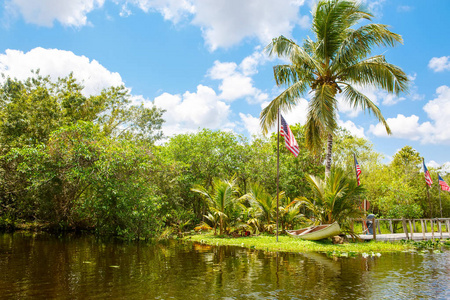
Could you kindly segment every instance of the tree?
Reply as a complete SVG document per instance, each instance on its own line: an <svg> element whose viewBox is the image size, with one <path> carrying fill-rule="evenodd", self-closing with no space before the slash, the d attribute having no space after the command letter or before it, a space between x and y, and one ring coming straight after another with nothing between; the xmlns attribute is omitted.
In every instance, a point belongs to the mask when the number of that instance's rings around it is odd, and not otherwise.
<svg viewBox="0 0 450 300"><path fill-rule="evenodd" d="M429 203L426 197L425 183L423 174L420 170L422 160L419 153L409 146L405 146L394 155L392 162L388 165L378 165L367 172L365 178L364 184L367 191L366 196L369 201L372 205L372 211L386 217L413 217L417 218L422 216L424 211L428 211Z"/></svg>
<svg viewBox="0 0 450 300"><path fill-rule="evenodd" d="M390 134L390 129L379 109L369 98L358 90L357 86L370 86L378 88L397 94L407 89L407 76L400 68L387 62L384 55L370 56L374 46L393 46L402 41L401 36L388 30L386 25L370 23L359 27L355 27L360 21L365 20L371 21L373 15L363 9L357 2L344 0L320 0L313 11L312 30L316 40L306 39L301 47L293 41L283 36L273 39L266 49L270 55L276 55L290 59L290 64L274 66L274 75L277 86L288 86L285 90L278 96L261 112L260 121L262 129L265 133L277 120L278 111L288 111L299 101L300 96L311 90L312 96L309 105L306 127L306 143L308 147L316 152L321 151L323 146L323 139L327 139L326 164L325 175L329 174L331 166L333 138L337 125L337 93L342 94L341 100L346 102L354 108L366 110L374 114Z"/></svg>
<svg viewBox="0 0 450 300"><path fill-rule="evenodd" d="M179 195L173 200L175 206L182 206L184 210L188 210L193 211L199 219L206 214L206 207L199 195L191 192L191 188L196 185L203 186L207 191L211 187L215 178L229 178L238 173L246 159L245 150L246 140L241 136L231 132L215 131L204 129L197 133L192 133L180 134L173 137L161 148L161 155L175 162L180 171L178 175L174 180L177 184Z"/></svg>
<svg viewBox="0 0 450 300"><path fill-rule="evenodd" d="M41 143L46 143L51 133L61 127L73 124L79 121L93 122L101 127L106 136L134 138L136 140L143 140L152 143L162 137L161 126L164 121L162 118L163 110L154 106L150 108L139 106L131 105L129 90L123 86L106 88L98 95L86 96L82 94L83 86L76 81L72 75L53 81L49 76L43 77L36 71L34 76L23 81L6 77L5 83L0 87L0 142L6 151L12 147L33 146Z"/></svg>
<svg viewBox="0 0 450 300"><path fill-rule="evenodd" d="M250 192L243 196L242 198L248 200L251 206L252 206L256 209L259 219L267 224L262 228L270 232L270 226L273 221L273 217L276 213L277 205L277 196L273 196L266 192L264 188L260 185L256 183L250 184ZM281 192L279 196L281 200L285 193Z"/></svg>
<svg viewBox="0 0 450 300"><path fill-rule="evenodd" d="M315 221L324 224L330 224L336 221L342 226L348 230L350 229L349 222L349 218L361 216L361 211L358 206L358 198L363 191L362 185L357 185L356 179L348 179L342 169L333 168L330 173L329 177L324 180L314 176L309 176L308 180L314 192L314 197L310 199L307 199L303 197L299 199L307 208L311 210L315 218Z"/></svg>
<svg viewBox="0 0 450 300"><path fill-rule="evenodd" d="M198 193L204 196L208 200L211 211L218 215L220 219L220 234L222 235L224 231L224 227L225 219L227 219L229 214L232 210L233 206L237 199L237 190L235 178L234 177L230 180L224 180L214 179L211 188L208 190L201 186L196 186L191 190Z"/></svg>

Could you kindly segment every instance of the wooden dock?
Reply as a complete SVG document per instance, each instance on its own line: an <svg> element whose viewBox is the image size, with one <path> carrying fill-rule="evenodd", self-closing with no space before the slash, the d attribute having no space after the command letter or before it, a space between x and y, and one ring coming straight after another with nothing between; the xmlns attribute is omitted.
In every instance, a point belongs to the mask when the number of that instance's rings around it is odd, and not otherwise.
<svg viewBox="0 0 450 300"><path fill-rule="evenodd" d="M450 238L450 234L447 232L441 233L443 234L437 233L433 234L429 232L424 234L426 235L424 236L421 234L417 233L412 236L407 237L404 233L381 234L376 234L376 240L379 241L397 241L410 239L413 240L422 240L441 239L445 239ZM374 236L370 234L364 234L358 236L363 240L370 240L374 239Z"/></svg>
<svg viewBox="0 0 450 300"><path fill-rule="evenodd" d="M373 229L373 234L369 234L364 222L367 221L362 219L354 220L356 222L360 221L365 229L365 233L359 235L360 238L364 240L392 241L407 240L421 240L442 239L446 239L450 238L450 218L436 218L434 219L372 219ZM381 233L381 228L380 223L383 222L389 229L391 233ZM401 233L394 232L394 223L401 224Z"/></svg>

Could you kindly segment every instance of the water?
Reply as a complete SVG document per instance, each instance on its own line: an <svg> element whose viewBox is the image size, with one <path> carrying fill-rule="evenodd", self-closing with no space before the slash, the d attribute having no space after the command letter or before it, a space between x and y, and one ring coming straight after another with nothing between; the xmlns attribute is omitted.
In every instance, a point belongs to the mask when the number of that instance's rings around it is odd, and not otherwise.
<svg viewBox="0 0 450 300"><path fill-rule="evenodd" d="M13 234L0 234L0 299L213 299L425 299L450 299L450 252L417 254L407 253L384 254L380 257L364 257L332 259L317 253L300 254L284 253L270 253L233 247L216 247L172 241L150 244L141 244L100 241L91 236L72 236L58 237L42 234L37 235L17 233Z"/></svg>

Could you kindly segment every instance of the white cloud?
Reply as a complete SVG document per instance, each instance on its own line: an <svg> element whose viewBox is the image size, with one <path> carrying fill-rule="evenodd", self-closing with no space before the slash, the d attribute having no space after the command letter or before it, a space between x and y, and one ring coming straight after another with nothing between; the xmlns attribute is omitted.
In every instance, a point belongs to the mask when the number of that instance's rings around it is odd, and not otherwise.
<svg viewBox="0 0 450 300"><path fill-rule="evenodd" d="M392 136L396 138L400 138L412 140L416 141L422 139L427 132L433 127L430 122L426 122L422 124L419 124L419 116L414 115L407 117L399 113L396 118L390 118L386 119L386 123L387 122L392 132ZM369 131L370 132L377 136L386 137L388 136L385 129L384 125L380 123L376 125L371 125Z"/></svg>
<svg viewBox="0 0 450 300"><path fill-rule="evenodd" d="M87 24L87 14L93 10L102 7L104 3L104 0L72 0L68 1L58 0L7 0L5 4L7 12L15 15L19 13L24 17L25 22L35 24L41 26L52 27L55 20L66 26L72 26L79 27Z"/></svg>
<svg viewBox="0 0 450 300"><path fill-rule="evenodd" d="M450 70L450 56L444 56L440 57L433 57L429 62L428 67L434 71L435 72L439 72L446 71Z"/></svg>
<svg viewBox="0 0 450 300"><path fill-rule="evenodd" d="M242 60L240 66L233 62L225 62L215 61L213 67L208 72L208 76L213 79L221 80L219 87L220 93L219 97L224 100L230 102L244 97L249 103L260 103L268 99L268 95L255 87L253 84L253 79L249 76L257 73L257 66L265 61L260 52L256 52Z"/></svg>
<svg viewBox="0 0 450 300"><path fill-rule="evenodd" d="M262 134L260 126L260 121L258 117L253 117L252 115L248 114L239 113L241 120L244 124L244 126L249 133L253 136L254 135L258 135Z"/></svg>
<svg viewBox="0 0 450 300"><path fill-rule="evenodd" d="M67 76L71 72L73 72L74 77L81 81L84 86L83 94L88 95L97 94L103 89L112 86L117 86L123 84L122 78L118 73L109 71L96 60L91 60L84 56L76 56L73 52L55 49L46 49L38 47L31 50L25 53L21 51L7 49L4 54L0 54L0 72L8 76L22 80L26 79L32 76L31 70L40 70L40 74L44 76L48 75L54 79Z"/></svg>
<svg viewBox="0 0 450 300"><path fill-rule="evenodd" d="M182 95L173 95L166 92L155 98L154 103L158 107L167 110L163 117L167 123L162 124L164 133L169 136L175 134L195 131L200 128L223 129L229 129L233 127L228 120L230 113L230 106L221 101L213 89L202 85L198 85L196 93L186 92Z"/></svg>
<svg viewBox="0 0 450 300"><path fill-rule="evenodd" d="M351 134L357 137L363 138L367 139L367 138L364 133L364 128L360 126L357 126L356 124L349 120L345 122L339 120L338 123L339 126L344 128L348 130Z"/></svg>
<svg viewBox="0 0 450 300"><path fill-rule="evenodd" d="M374 17L381 18L382 16L382 10L385 0L363 0L363 1L368 7L370 12L376 16Z"/></svg>
<svg viewBox="0 0 450 300"><path fill-rule="evenodd" d="M430 120L422 123L419 122L419 117L415 115L412 115L408 117L401 114L399 114L394 118L389 118L386 120L390 127L395 138L402 138L417 141L418 139L422 143L427 144L425 143L437 144L442 143L446 144L450 143L450 131L446 130L450 127L450 87L446 86L442 86L436 89L437 97L426 104L423 108ZM376 126L372 125L369 130L372 133L377 136L386 136L384 128L382 124L377 124Z"/></svg>
<svg viewBox="0 0 450 300"><path fill-rule="evenodd" d="M290 35L295 24L300 22L299 15L299 8L303 5L303 1L279 0L280 1L264 0L217 0L213 1L205 0L195 0L196 13L192 23L201 27L207 45L213 50L222 47L227 48L238 43L246 38L251 38L255 37L265 44L273 38L282 34L286 35Z"/></svg>
<svg viewBox="0 0 450 300"><path fill-rule="evenodd" d="M122 16L127 16L131 14L131 12L128 5L130 4L138 7L145 12L152 11L157 11L165 18L163 19L171 21L175 24L179 22L184 18L194 13L195 13L195 7L193 1L183 0L126 0L122 7Z"/></svg>
<svg viewBox="0 0 450 300"><path fill-rule="evenodd" d="M297 25L303 28L308 28L310 24L309 16L300 16L299 11L304 4L305 0L281 0L277 1L267 0L248 0L244 1L238 0L148 0L114 0L118 3L123 3L121 15L126 16L131 15L130 4L144 11L157 11L166 19L175 24L183 20L190 20L192 24L201 28L205 42L212 51L218 48L228 48L239 43L246 38L256 38L264 44L268 43L272 38L281 35L290 36L294 27Z"/></svg>

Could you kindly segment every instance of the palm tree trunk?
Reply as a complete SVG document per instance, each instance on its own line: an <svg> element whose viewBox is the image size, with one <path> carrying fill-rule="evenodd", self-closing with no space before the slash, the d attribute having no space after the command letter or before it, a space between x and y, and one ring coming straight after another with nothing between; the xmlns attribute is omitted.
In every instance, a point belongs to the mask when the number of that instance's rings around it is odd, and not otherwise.
<svg viewBox="0 0 450 300"><path fill-rule="evenodd" d="M328 133L327 140L327 144L326 161L325 178L328 178L329 175L331 170L332 157L332 153L333 137L331 133Z"/></svg>

